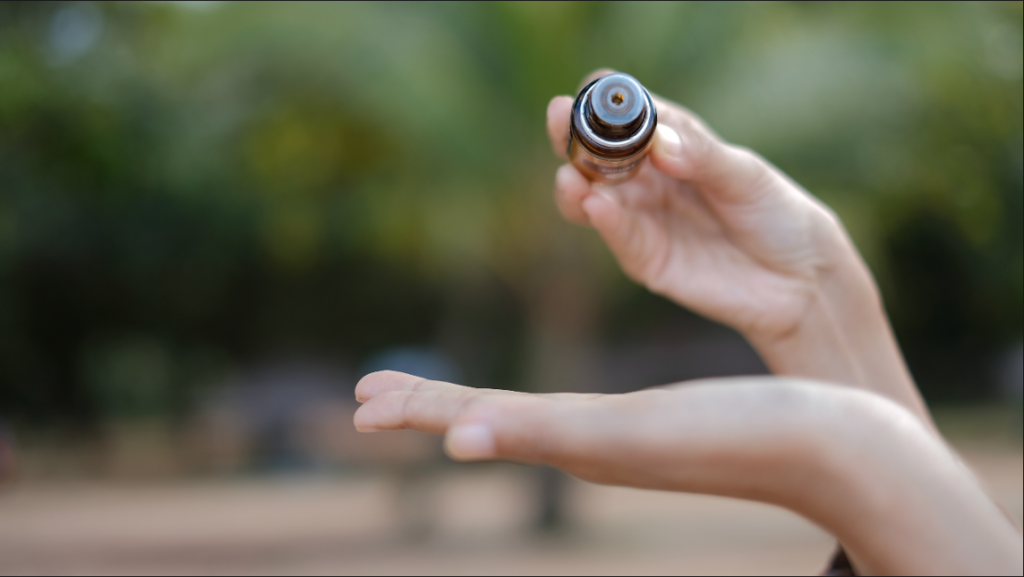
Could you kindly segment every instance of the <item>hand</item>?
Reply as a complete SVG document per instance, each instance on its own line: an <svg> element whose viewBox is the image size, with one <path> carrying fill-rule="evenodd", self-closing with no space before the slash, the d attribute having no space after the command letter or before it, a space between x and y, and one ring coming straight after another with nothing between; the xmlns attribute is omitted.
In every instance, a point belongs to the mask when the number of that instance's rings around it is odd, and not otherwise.
<svg viewBox="0 0 1024 577"><path fill-rule="evenodd" d="M593 185L570 164L560 167L556 177L556 201L566 219L594 227L632 279L692 310L740 331L755 347L775 374L806 377L859 386L889 396L929 423L929 417L897 349L872 278L834 213L754 152L723 143L699 118L679 105L655 97L659 123L649 161L634 179L617 186ZM548 131L555 151L565 158L572 98L564 96L553 99L548 108ZM600 71L586 79L583 84L611 72Z"/></svg>
<svg viewBox="0 0 1024 577"><path fill-rule="evenodd" d="M789 508L832 532L843 543L861 574L911 574L950 573L1021 574L1022 550L1020 536L937 438L906 410L873 394L793 379L761 378L730 379L648 390L625 395L536 395L470 388L385 371L367 376L356 387L357 400L365 404L355 414L355 425L362 432L408 428L447 436L446 451L458 460L502 459L551 465L593 482L720 495L761 501Z"/></svg>
<svg viewBox="0 0 1024 577"><path fill-rule="evenodd" d="M793 331L817 292L821 277L845 242L834 215L756 154L721 142L697 117L679 106L656 97L659 125L648 165L632 181L616 186L591 185L572 165L563 166L557 173L557 202L567 219L595 227L614 253L626 273L636 281L686 307L747 334L779 335ZM565 157L572 98L556 97L549 106L548 128L555 150Z"/></svg>

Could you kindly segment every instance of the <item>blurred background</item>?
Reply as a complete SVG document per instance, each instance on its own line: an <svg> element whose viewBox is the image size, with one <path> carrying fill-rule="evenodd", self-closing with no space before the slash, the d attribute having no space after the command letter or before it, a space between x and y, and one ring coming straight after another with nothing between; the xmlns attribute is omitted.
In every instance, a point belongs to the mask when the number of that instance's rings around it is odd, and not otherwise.
<svg viewBox="0 0 1024 577"><path fill-rule="evenodd" d="M0 2L0 487L0 573L321 572L814 572L830 554L829 537L786 513L752 504L588 486L550 471L504 465L452 466L442 456L436 439L408 432L359 437L351 427L354 384L367 372L389 368L471 385L533 391L625 391L698 377L761 373L764 365L737 334L678 308L626 280L593 232L562 222L550 197L556 160L544 135L545 107L552 95L573 94L583 76L601 66L632 73L652 91L692 108L728 140L754 148L838 212L876 275L911 369L942 424L1018 519L1021 505L1022 269L1022 2L904 3L423 3L383 4L167 2Z"/></svg>

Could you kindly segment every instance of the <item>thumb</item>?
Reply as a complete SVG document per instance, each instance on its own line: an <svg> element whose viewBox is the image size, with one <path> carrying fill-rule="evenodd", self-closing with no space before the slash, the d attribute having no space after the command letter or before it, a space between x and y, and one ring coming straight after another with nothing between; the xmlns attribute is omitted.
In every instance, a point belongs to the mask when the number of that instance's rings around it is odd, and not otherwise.
<svg viewBox="0 0 1024 577"><path fill-rule="evenodd" d="M458 424L451 427L447 432L445 442L445 451L454 459L460 461L471 461L495 459L499 457L493 424L479 421Z"/></svg>
<svg viewBox="0 0 1024 577"><path fill-rule="evenodd" d="M562 466L567 455L576 454L590 447L586 439L595 433L589 419L585 418L587 404L582 405L577 401L596 396L567 394L538 396L530 395L493 397L482 399L453 422L446 432L445 449L449 456L458 461L473 461L499 459L535 464L541 463ZM556 401L555 397L564 397L564 401Z"/></svg>
<svg viewBox="0 0 1024 577"><path fill-rule="evenodd" d="M552 403L535 397L512 398L503 396L500 400L483 400L452 423L446 432L445 449L449 456L458 461L472 461L502 459L534 463L542 461L544 457L541 447L542 439L550 439L557 434L551 430L557 426L558 419L553 413Z"/></svg>

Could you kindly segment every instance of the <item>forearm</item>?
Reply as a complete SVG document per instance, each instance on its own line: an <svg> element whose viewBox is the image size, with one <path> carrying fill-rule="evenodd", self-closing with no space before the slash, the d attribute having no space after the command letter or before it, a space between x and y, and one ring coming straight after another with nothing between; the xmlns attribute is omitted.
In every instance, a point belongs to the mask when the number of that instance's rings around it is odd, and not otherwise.
<svg viewBox="0 0 1024 577"><path fill-rule="evenodd" d="M770 384L740 378L729 385L690 383L663 395L654 391L555 408L553 418L535 409L529 409L530 431L545 430L545 453L537 461L556 465L586 479L602 483L727 496L770 503L797 512L830 532L845 546L860 574L1020 574L1022 550L1020 535L943 442L906 409L877 395L795 381ZM619 419L618 414L646 415L641 422ZM566 427L564 435L544 423L550 419ZM517 445L536 448L532 442Z"/></svg>
<svg viewBox="0 0 1024 577"><path fill-rule="evenodd" d="M928 432L918 421L895 406L869 400L852 406L848 418L836 423L833 432L821 446L823 450L817 460L818 488L803 493L793 508L824 527L840 540L861 574L1022 574L1022 537L968 471L938 438Z"/></svg>

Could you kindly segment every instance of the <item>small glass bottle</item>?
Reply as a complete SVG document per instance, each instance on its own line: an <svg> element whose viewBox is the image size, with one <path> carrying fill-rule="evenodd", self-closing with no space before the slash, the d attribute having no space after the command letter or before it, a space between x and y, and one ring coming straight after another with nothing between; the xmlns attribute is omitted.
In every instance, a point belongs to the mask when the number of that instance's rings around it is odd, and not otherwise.
<svg viewBox="0 0 1024 577"><path fill-rule="evenodd" d="M599 184L617 184L630 179L639 171L649 151L657 124L657 112L653 100L647 90L632 76L622 73L613 73L594 81L581 90L574 103L571 116L568 155L573 165L587 178Z"/></svg>

